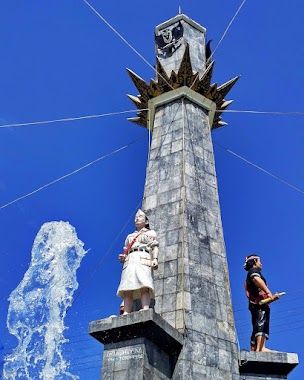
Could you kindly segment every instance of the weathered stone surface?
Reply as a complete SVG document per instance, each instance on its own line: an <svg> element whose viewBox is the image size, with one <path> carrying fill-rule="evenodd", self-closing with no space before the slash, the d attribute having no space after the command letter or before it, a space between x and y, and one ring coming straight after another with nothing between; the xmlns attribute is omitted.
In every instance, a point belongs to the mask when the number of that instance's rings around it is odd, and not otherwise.
<svg viewBox="0 0 304 380"><path fill-rule="evenodd" d="M110 317L102 320L91 322L89 326L89 334L105 345L103 360L102 380L147 379L170 379L183 343L183 336L167 322L153 311L153 309L143 311L134 312L124 316L114 317Z"/></svg>
<svg viewBox="0 0 304 380"><path fill-rule="evenodd" d="M238 375L238 360L235 331L233 318L224 244L211 139L207 113L201 107L186 100L180 99L157 108L155 114L154 135L161 137L152 140L152 151L157 152L149 161L143 207L149 215L151 225L157 230L160 244L160 262L164 264L155 274L156 299L155 310L174 327L186 333L184 345L173 378L228 379ZM150 209L148 199L153 196L154 207ZM158 181L153 182L149 179L158 177ZM161 154L166 149L165 156ZM177 281L172 280L176 275ZM162 286L161 291L156 288ZM175 212L168 213L169 209ZM193 338L196 344L194 349ZM227 342L226 345L219 342Z"/></svg>
<svg viewBox="0 0 304 380"><path fill-rule="evenodd" d="M170 354L172 350L178 350L183 342L183 338L181 334L169 324L161 317L155 313L153 309L149 309L131 313L127 315L112 317L100 320L94 321L89 324L89 334L104 344L108 344L120 342L141 337L145 337L153 342L157 345L161 345L165 351L167 350Z"/></svg>
<svg viewBox="0 0 304 380"><path fill-rule="evenodd" d="M168 354L148 340L144 338L139 338L126 341L105 346L103 358L103 367L102 380L122 380L129 379L142 380L144 379L167 380L171 378L172 370L171 360Z"/></svg>

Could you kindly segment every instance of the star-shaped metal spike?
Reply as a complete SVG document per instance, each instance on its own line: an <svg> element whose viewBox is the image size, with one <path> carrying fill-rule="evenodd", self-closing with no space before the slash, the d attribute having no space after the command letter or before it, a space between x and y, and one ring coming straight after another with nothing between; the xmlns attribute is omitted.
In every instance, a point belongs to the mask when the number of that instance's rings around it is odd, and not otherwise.
<svg viewBox="0 0 304 380"><path fill-rule="evenodd" d="M232 103L232 99L227 101L224 98L239 78L239 76L234 78L218 87L216 83L210 85L212 77L214 65L214 61L209 64L201 78L198 79L199 73L193 73L192 69L189 46L187 43L185 50L180 66L177 72L173 70L169 77L158 59L156 61L157 80L151 80L149 84L131 70L127 70L133 82L140 93L137 97L128 94L128 96L138 109L142 110L137 115L137 117L127 119L142 126L147 127L147 111L143 110L147 108L149 100L160 95L183 86L187 86L197 92L214 102L218 111L222 111ZM228 124L221 120L221 112L216 112L211 129L214 129Z"/></svg>

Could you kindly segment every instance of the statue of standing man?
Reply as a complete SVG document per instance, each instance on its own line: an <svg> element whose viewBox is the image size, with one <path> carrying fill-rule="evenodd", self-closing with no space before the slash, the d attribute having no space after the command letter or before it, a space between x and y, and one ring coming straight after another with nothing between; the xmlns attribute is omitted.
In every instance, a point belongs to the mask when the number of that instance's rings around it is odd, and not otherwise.
<svg viewBox="0 0 304 380"><path fill-rule="evenodd" d="M124 252L119 255L119 261L123 263L123 267L121 276L121 280L116 294L124 300L124 314L130 313L132 309L133 300L141 299L142 310L149 309L151 299L155 298L153 278L153 270L158 269L158 244L156 232L150 229L148 218L142 210L138 210L135 216L135 224L136 230L132 233L128 235L125 241Z"/></svg>
<svg viewBox="0 0 304 380"><path fill-rule="evenodd" d="M253 254L246 257L244 265L244 269L248 272L245 282L246 295L249 301L249 309L251 313L252 327L253 328L251 338L251 351L267 352L272 350L265 348L266 341L269 337L270 311L269 303L279 298L284 293L278 293L272 294L267 285L267 283L261 272L262 268L262 264L259 256L254 254ZM263 303L263 300L268 302Z"/></svg>

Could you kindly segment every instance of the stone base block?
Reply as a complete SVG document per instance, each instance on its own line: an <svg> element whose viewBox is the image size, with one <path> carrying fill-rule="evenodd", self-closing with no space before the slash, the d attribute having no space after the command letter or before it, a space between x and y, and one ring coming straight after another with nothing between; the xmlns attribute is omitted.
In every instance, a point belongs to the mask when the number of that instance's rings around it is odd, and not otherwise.
<svg viewBox="0 0 304 380"><path fill-rule="evenodd" d="M89 334L105 345L103 358L102 377L103 380L123 380L127 379L138 380L148 379L159 380L164 380L171 379L177 360L183 344L183 336L151 309L143 311L135 312L124 316L114 317L91 322L89 326Z"/></svg>
<svg viewBox="0 0 304 380"><path fill-rule="evenodd" d="M269 352L257 352L241 351L240 379L241 380L281 380L287 379L288 374L299 364L298 355L294 353L276 352L275 351Z"/></svg>

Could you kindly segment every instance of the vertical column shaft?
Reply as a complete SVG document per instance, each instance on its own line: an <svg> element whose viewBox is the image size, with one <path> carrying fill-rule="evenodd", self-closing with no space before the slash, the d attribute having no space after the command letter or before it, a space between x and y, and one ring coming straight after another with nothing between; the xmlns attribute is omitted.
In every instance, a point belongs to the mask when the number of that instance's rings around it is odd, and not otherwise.
<svg viewBox="0 0 304 380"><path fill-rule="evenodd" d="M187 335L182 353L176 371L176 378L186 378L186 373L196 374L208 379L238 379L238 368L236 342L225 250L222 229L212 145L207 113L204 109L186 99L179 99L156 109L152 145L145 189L144 208L150 217L151 224L157 230L160 243L159 268L155 275L156 301L155 310L174 327Z"/></svg>

